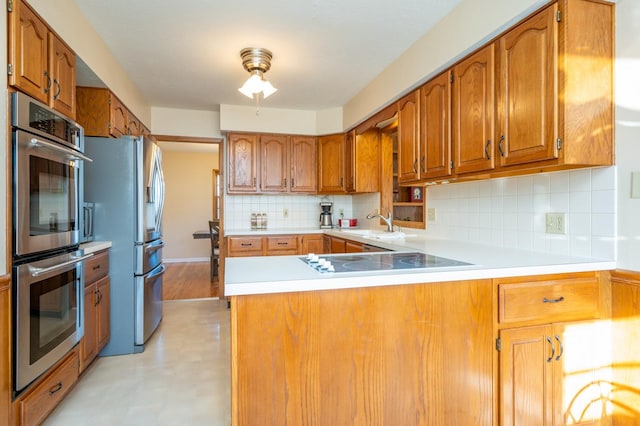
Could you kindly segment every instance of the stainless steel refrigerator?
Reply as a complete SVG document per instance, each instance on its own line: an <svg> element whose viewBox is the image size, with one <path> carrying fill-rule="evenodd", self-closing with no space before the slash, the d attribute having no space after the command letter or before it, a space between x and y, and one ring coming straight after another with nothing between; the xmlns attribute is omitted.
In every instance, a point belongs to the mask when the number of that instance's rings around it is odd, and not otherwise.
<svg viewBox="0 0 640 426"><path fill-rule="evenodd" d="M94 202L94 241L111 241L110 262L111 309L110 314L110 340L100 355L116 355L143 352L145 343L158 326L162 318L162 276L165 270L162 260L162 217L165 189L163 176L161 151L157 144L148 138L122 137L117 139L85 137L85 153L95 161L85 166L84 177L84 201Z"/></svg>

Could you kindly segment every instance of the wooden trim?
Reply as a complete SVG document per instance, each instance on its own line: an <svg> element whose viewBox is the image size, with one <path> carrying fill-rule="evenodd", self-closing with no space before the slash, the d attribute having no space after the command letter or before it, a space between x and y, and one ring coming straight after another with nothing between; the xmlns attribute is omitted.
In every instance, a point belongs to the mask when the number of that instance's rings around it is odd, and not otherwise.
<svg viewBox="0 0 640 426"><path fill-rule="evenodd" d="M0 275L0 291L10 288L11 284L11 276L10 274L6 274L4 275Z"/></svg>
<svg viewBox="0 0 640 426"><path fill-rule="evenodd" d="M394 102L385 107L377 113L371 117L354 127L356 134L360 134L374 127L379 123L392 118L397 112L397 104Z"/></svg>
<svg viewBox="0 0 640 426"><path fill-rule="evenodd" d="M224 140L223 138L198 137L182 136L168 135L164 135L152 134L152 137L156 138L157 141L164 142L174 142L197 143L217 143L222 144Z"/></svg>
<svg viewBox="0 0 640 426"><path fill-rule="evenodd" d="M627 270L621 269L618 269L611 271L611 281L615 281L621 283L633 284L640 285L640 271Z"/></svg>

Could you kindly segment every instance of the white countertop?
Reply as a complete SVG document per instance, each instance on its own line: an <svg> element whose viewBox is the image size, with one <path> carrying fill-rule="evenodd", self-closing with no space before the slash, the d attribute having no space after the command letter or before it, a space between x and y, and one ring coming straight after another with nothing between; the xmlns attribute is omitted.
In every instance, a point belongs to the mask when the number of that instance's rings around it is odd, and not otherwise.
<svg viewBox="0 0 640 426"><path fill-rule="evenodd" d="M84 243L80 245L80 249L84 250L84 254L94 253L109 248L113 245L111 241L91 241L93 242Z"/></svg>
<svg viewBox="0 0 640 426"><path fill-rule="evenodd" d="M381 247L399 251L417 251L473 264L469 266L404 270L396 270L338 273L321 273L308 266L299 256L281 256L225 258L225 292L226 296L351 288L477 279L561 273L581 272L616 269L615 260L584 258L505 248L468 242L437 239L421 235L409 236L401 240L386 241L376 240L332 230L326 233Z"/></svg>

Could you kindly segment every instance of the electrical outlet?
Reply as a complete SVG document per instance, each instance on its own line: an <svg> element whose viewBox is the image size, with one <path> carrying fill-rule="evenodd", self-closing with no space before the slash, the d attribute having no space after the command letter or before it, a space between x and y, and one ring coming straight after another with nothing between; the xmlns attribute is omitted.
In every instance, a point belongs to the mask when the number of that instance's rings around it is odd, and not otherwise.
<svg viewBox="0 0 640 426"><path fill-rule="evenodd" d="M286 208L284 209L283 210L283 218L288 218L289 216L289 212L287 208Z"/></svg>
<svg viewBox="0 0 640 426"><path fill-rule="evenodd" d="M427 211L427 220L432 222L436 221L436 209L434 208L428 208Z"/></svg>
<svg viewBox="0 0 640 426"><path fill-rule="evenodd" d="M340 210L339 208L339 213L340 215L344 215L344 210L342 207Z"/></svg>
<svg viewBox="0 0 640 426"><path fill-rule="evenodd" d="M546 233L555 234L566 234L566 213L546 213Z"/></svg>

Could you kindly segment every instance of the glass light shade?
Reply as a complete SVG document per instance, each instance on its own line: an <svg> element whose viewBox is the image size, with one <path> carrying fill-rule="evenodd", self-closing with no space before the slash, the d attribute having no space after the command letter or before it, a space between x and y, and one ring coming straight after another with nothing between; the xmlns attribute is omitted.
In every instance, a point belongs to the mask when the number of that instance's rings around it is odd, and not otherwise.
<svg viewBox="0 0 640 426"><path fill-rule="evenodd" d="M253 98L254 94L259 94L257 93L263 92L263 97L265 98L277 91L271 84L271 83L263 79L262 74L258 71L257 71L249 77L240 89L237 90L249 98Z"/></svg>
<svg viewBox="0 0 640 426"><path fill-rule="evenodd" d="M277 90L269 81L263 80L263 85L262 89L263 93L263 97L266 98L277 91Z"/></svg>

